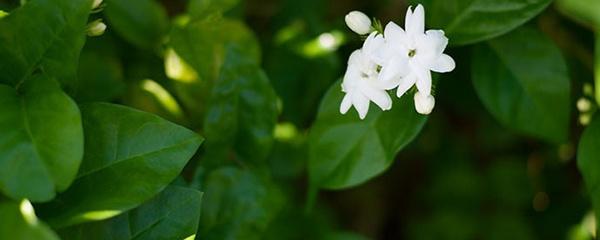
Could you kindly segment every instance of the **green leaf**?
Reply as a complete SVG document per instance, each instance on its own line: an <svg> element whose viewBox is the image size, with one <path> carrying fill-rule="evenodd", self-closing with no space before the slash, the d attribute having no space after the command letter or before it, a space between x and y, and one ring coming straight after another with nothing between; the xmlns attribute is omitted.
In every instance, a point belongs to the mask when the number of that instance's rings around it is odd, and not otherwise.
<svg viewBox="0 0 600 240"><path fill-rule="evenodd" d="M202 140L200 136L191 131L150 114L121 106L102 103L81 105L85 135L85 152L83 161L76 179L72 186L65 192L58 196L54 202L45 205L42 212L52 226L61 227L92 220L102 220L133 208L157 194L176 178L188 161L196 151Z"/></svg>
<svg viewBox="0 0 600 240"><path fill-rule="evenodd" d="M22 6L0 20L0 73L0 83L15 84L20 83L37 69L42 68L49 76L54 77L63 84L72 84L76 79L77 65L80 51L85 41L86 24L91 7L91 0L30 0Z"/></svg>
<svg viewBox="0 0 600 240"><path fill-rule="evenodd" d="M283 204L283 199L281 193L273 183L251 171L230 167L224 167L211 172L207 177L202 187L205 193L204 201L198 234L197 238L205 240L242 239L248 240L257 239L261 239L267 228L277 215Z"/></svg>
<svg viewBox="0 0 600 240"><path fill-rule="evenodd" d="M490 39L506 33L525 23L532 18L537 15L550 4L551 0L504 0L500 1L480 0L411 0L413 5L420 3L424 5L427 19L426 24L431 27L444 30L450 40L450 45L463 45L470 44Z"/></svg>
<svg viewBox="0 0 600 240"><path fill-rule="evenodd" d="M600 220L600 196L600 161L598 161L598 156L600 156L600 118L596 115L583 133L579 143L577 155L577 161L578 167L583 176L584 181L589 195L590 195L592 204L594 208L596 221Z"/></svg>
<svg viewBox="0 0 600 240"><path fill-rule="evenodd" d="M193 18L200 18L212 13L217 12L223 12L227 11L231 9L238 4L239 4L240 0L190 0L188 6L188 11L189 15Z"/></svg>
<svg viewBox="0 0 600 240"><path fill-rule="evenodd" d="M227 54L218 80L212 90L204 123L204 128L207 139L206 146L206 154L213 160L224 159L231 154L231 150L243 160L254 163L263 163L269 153L273 140L273 131L277 118L277 97L266 76L259 66L235 47L227 49Z"/></svg>
<svg viewBox="0 0 600 240"><path fill-rule="evenodd" d="M242 56L249 57L258 63L260 60L260 48L258 42L252 32L240 21L224 19L217 15L210 15L203 19L191 22L186 25L174 27L170 37L170 44L178 58L182 62L189 66L196 71L197 77L184 81L173 81L176 95L181 101L183 108L186 109L191 118L191 122L195 124L192 128L201 128L203 124L207 101L215 81L219 78L219 74L225 58L226 50L226 46L236 45L243 50Z"/></svg>
<svg viewBox="0 0 600 240"><path fill-rule="evenodd" d="M110 24L109 29L114 29L118 34L131 43L136 46L143 49L156 49L163 43L164 39L168 32L169 20L166 12L160 3L155 0L106 0L106 5L105 14Z"/></svg>
<svg viewBox="0 0 600 240"><path fill-rule="evenodd" d="M131 210L116 217L102 221L86 223L63 229L59 233L62 239L67 240L99 240L104 239L119 240L142 239L177 239L182 240L190 236L195 235L198 227L198 223L200 216L202 193L193 189L174 186L169 186L157 196L135 209Z"/></svg>
<svg viewBox="0 0 600 240"><path fill-rule="evenodd" d="M556 8L564 14L584 24L588 25L594 29L600 29L600 14L597 13L600 12L600 1L592 0L556 0Z"/></svg>
<svg viewBox="0 0 600 240"><path fill-rule="evenodd" d="M217 78L226 53L225 45L236 45L243 50L242 55L252 57L256 62L260 62L260 47L253 33L240 21L227 19L217 15L210 15L200 20L193 21L185 26L174 27L170 37L172 45L176 53L199 73L202 80L209 81L215 81Z"/></svg>
<svg viewBox="0 0 600 240"><path fill-rule="evenodd" d="M421 130L428 117L418 114L414 109L412 96L405 96L399 100L395 97L393 109L384 113L372 106L365 120L360 120L355 112L351 111L345 115L340 114L339 107L343 97L339 82L336 82L329 90L322 101L316 121L309 135L309 175L312 186L332 189L339 189L354 186L364 182L379 174L389 167L398 152L414 139Z"/></svg>
<svg viewBox="0 0 600 240"><path fill-rule="evenodd" d="M5 194L15 199L27 198L36 202L52 200L56 191L63 191L71 184L75 177L83 155L84 140L81 117L77 105L63 92L55 81L42 74L36 74L25 81L18 91L6 85L0 85L0 136L0 190Z"/></svg>
<svg viewBox="0 0 600 240"><path fill-rule="evenodd" d="M104 101L112 101L124 91L125 87L123 73L122 64L116 53L117 53L115 46L112 44L111 39L105 36L89 39L81 54L78 70L78 82L74 84L73 91L70 93L76 101L81 102Z"/></svg>
<svg viewBox="0 0 600 240"><path fill-rule="evenodd" d="M569 123L570 84L566 64L559 50L553 42L536 29L525 27L510 34L475 47L472 56L472 79L476 91L486 108L503 124L526 134L541 138L551 142L557 143L565 141L568 135Z"/></svg>
<svg viewBox="0 0 600 240"><path fill-rule="evenodd" d="M21 203L9 201L0 201L0 227L0 239L23 240L59 240L56 234L48 227L43 223L40 222L35 215L33 208L27 200L23 200Z"/></svg>

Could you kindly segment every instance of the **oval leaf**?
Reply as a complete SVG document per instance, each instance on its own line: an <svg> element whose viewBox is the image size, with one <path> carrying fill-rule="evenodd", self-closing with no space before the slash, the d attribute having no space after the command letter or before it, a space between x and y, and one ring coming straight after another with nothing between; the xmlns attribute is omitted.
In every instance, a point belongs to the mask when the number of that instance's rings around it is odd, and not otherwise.
<svg viewBox="0 0 600 240"><path fill-rule="evenodd" d="M79 55L85 41L85 35L86 25L91 8L92 0L28 0L24 5L0 20L0 73L0 83L6 83L17 84L21 82L35 70L39 67L43 67L44 71L50 76L54 77L62 83L71 84L76 80L76 74Z"/></svg>
<svg viewBox="0 0 600 240"><path fill-rule="evenodd" d="M379 174L389 167L398 152L414 139L424 125L427 118L417 113L414 109L412 97L406 96L400 99L394 98L394 106L391 111L383 112L372 106L370 111L365 120L360 120L354 111L342 116L339 111L339 105L343 97L338 81L329 90L322 101L317 118L309 137L309 172L311 185L322 188L335 189L347 188L362 183Z"/></svg>
<svg viewBox="0 0 600 240"><path fill-rule="evenodd" d="M503 124L529 135L541 138L551 142L558 143L566 140L568 134L570 93L570 84L566 64L559 50L553 42L536 29L530 28L521 28L513 33L477 46L475 48L472 55L472 79L476 91L486 108Z"/></svg>
<svg viewBox="0 0 600 240"><path fill-rule="evenodd" d="M67 240L99 240L103 239L120 240L145 239L184 239L196 234L198 223L200 216L202 193L196 190L188 188L173 186L168 186L165 190L155 197L137 208L129 211L114 218L102 221L86 223L63 229L59 233L62 239Z"/></svg>
<svg viewBox="0 0 600 240"><path fill-rule="evenodd" d="M583 176L586 187L591 198L594 209L597 223L600 218L600 194L600 162L598 156L600 156L600 119L597 114L585 130L582 135L578 148L577 161L578 167Z"/></svg>
<svg viewBox="0 0 600 240"><path fill-rule="evenodd" d="M207 143L206 153L212 162L226 159L231 153L245 161L257 164L263 163L269 153L273 140L273 131L277 118L277 97L265 74L256 63L245 56L235 47L228 47L226 57L219 78L211 92L209 99L204 126Z"/></svg>
<svg viewBox="0 0 600 240"><path fill-rule="evenodd" d="M209 173L202 185L205 195L201 218L197 238L205 240L236 239L262 239L264 233L269 225L277 215L283 204L283 198L282 194L274 184L256 173L246 169L241 169L230 167L223 167Z"/></svg>
<svg viewBox="0 0 600 240"><path fill-rule="evenodd" d="M0 239L23 240L59 240L58 236L44 223L40 223L35 214L31 205L27 200L23 200L21 203L9 201L0 201L0 227Z"/></svg>
<svg viewBox="0 0 600 240"><path fill-rule="evenodd" d="M525 23L532 18L537 15L550 4L551 0L504 0L500 1L480 0L412 0L413 5L421 3L425 6L427 20L426 24L434 28L443 29L449 38L452 45L462 45L475 43L496 37L506 33Z"/></svg>
<svg viewBox="0 0 600 240"><path fill-rule="evenodd" d="M166 11L156 0L106 0L106 5L105 14L112 28L122 37L137 47L145 49L154 49L160 46L163 42L168 30L169 22Z"/></svg>
<svg viewBox="0 0 600 240"><path fill-rule="evenodd" d="M52 199L57 191L63 191L71 184L75 177L83 155L83 143L84 139L80 113L77 105L60 88L57 83L46 76L38 74L25 81L18 92L7 85L0 85L0 136L0 190L5 194L15 199L27 198L33 201L47 201Z"/></svg>
<svg viewBox="0 0 600 240"><path fill-rule="evenodd" d="M65 192L57 197L56 201L45 205L42 214L48 218L50 225L60 227L91 220L101 220L115 215L135 207L157 194L173 180L181 171L187 162L196 151L202 140L200 136L191 131L150 114L121 106L101 103L82 105L83 124L85 132L85 152L84 159L76 179L72 186Z"/></svg>

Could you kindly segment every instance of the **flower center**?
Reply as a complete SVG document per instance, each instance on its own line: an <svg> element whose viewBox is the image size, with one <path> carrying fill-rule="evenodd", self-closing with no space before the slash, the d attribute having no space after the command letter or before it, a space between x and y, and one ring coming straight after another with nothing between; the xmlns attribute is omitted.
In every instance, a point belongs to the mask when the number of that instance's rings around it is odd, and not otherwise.
<svg viewBox="0 0 600 240"><path fill-rule="evenodd" d="M410 51L409 49L408 56L412 58L413 57L416 55L416 49L411 49Z"/></svg>

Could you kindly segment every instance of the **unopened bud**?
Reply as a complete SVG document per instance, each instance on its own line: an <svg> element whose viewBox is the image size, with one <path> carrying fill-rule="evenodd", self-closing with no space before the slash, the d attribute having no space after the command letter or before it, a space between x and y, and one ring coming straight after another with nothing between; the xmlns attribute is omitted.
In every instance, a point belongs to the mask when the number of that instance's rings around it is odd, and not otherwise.
<svg viewBox="0 0 600 240"><path fill-rule="evenodd" d="M359 34L364 35L368 34L372 31L371 22L371 21L368 16L363 13L359 11L352 11L345 16L345 21L348 27L353 31Z"/></svg>
<svg viewBox="0 0 600 240"><path fill-rule="evenodd" d="M93 37L102 35L105 31L107 27L101 20L98 20L88 24L87 31L87 35Z"/></svg>
<svg viewBox="0 0 600 240"><path fill-rule="evenodd" d="M103 0L94 0L92 5L92 9L96 9L102 4Z"/></svg>
<svg viewBox="0 0 600 240"><path fill-rule="evenodd" d="M577 108L580 112L587 112L591 109L592 105L591 101L583 97L579 99L576 104Z"/></svg>
<svg viewBox="0 0 600 240"><path fill-rule="evenodd" d="M415 93L414 98L415 108L418 113L425 115L427 115L431 113L435 105L435 100L433 96L431 95L426 95L420 92L416 92L418 93Z"/></svg>
<svg viewBox="0 0 600 240"><path fill-rule="evenodd" d="M587 113L582 113L584 114L580 114L579 119L579 123L584 126L587 126L591 121L591 114Z"/></svg>

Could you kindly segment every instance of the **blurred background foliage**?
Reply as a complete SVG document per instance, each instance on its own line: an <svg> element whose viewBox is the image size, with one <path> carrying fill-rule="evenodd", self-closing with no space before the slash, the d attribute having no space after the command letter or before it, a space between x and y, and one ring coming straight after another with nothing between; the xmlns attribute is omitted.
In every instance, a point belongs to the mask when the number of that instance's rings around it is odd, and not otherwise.
<svg viewBox="0 0 600 240"><path fill-rule="evenodd" d="M342 19L350 10L361 10L383 22L394 21L401 23L408 3L403 0L254 0L192 1L188 9L188 0L105 0L106 9L96 17L103 17L109 28L103 36L88 39L80 58L79 83L66 91L79 102L110 101L136 107L200 132L207 140L185 169L178 184L195 186L205 192L198 239L559 239L578 240L593 239L595 227L590 203L575 163L576 142L583 128L576 120L571 122L569 142L551 145L504 128L484 107L475 92L471 79L470 61L472 49L465 47L451 47L449 53L457 62L456 71L440 77L436 88L438 105L420 135L399 154L386 172L364 184L347 190L322 191L310 213L305 213L307 186L307 131L313 122L323 94L343 73L347 56L361 44L361 39L347 30ZM560 47L570 69L572 105L583 92L583 85L593 81L594 26L600 26L596 0L580 1L561 0L554 3L527 24L538 27ZM276 127L271 131L269 126L253 126L251 131L241 125L254 123L259 117L269 119ZM0 9L9 10L18 6L18 1L0 0ZM228 68L243 69L244 81L226 81L243 75L237 72L226 73ZM268 108L253 109L253 101L271 103ZM571 111L571 119L578 119L578 111ZM218 43L202 40L219 38ZM209 47L195 48L196 43ZM223 11L223 17L213 12ZM240 142L240 138L253 140Z"/></svg>

